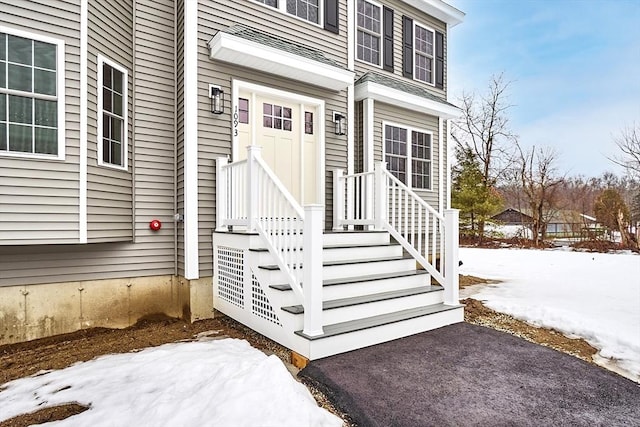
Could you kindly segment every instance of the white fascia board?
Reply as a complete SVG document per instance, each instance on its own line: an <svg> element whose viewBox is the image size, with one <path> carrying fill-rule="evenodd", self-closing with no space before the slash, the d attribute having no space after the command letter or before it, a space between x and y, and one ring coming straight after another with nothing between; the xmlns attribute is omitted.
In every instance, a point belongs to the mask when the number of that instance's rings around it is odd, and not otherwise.
<svg viewBox="0 0 640 427"><path fill-rule="evenodd" d="M353 84L355 74L351 71L325 64L251 41L220 31L209 42L210 58L231 63L307 83L336 91L346 89L349 84Z"/></svg>
<svg viewBox="0 0 640 427"><path fill-rule="evenodd" d="M355 100L358 101L369 98L378 101L419 112L447 119L460 117L461 112L458 108L408 93L373 82L366 82L356 86L355 93Z"/></svg>
<svg viewBox="0 0 640 427"><path fill-rule="evenodd" d="M406 3L425 13L434 17L446 23L448 27L453 27L463 22L465 15L465 13L448 4L441 0L402 0Z"/></svg>

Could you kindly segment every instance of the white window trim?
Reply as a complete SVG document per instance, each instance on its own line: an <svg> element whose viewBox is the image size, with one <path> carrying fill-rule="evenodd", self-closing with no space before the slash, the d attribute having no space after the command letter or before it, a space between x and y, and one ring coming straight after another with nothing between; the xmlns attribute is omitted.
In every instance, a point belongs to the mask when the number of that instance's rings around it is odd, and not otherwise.
<svg viewBox="0 0 640 427"><path fill-rule="evenodd" d="M312 22L293 14L287 12L286 7L286 0L277 0L278 7L270 6L261 2L256 0L251 1L269 9L270 10L275 10L288 16L306 23L320 28L324 28L324 0L318 0L318 18L319 22L317 23Z"/></svg>
<svg viewBox="0 0 640 427"><path fill-rule="evenodd" d="M435 87L435 51L436 47L435 42L435 38L436 30L426 25L414 21L413 30L412 38L413 37L412 49L413 59L413 80L422 83ZM431 32L433 36L432 38L433 54L431 57L432 61L432 68L431 72L432 82L427 82L416 78L416 63L417 63L415 59L416 55L416 43L415 39L416 35L416 27L420 27L426 30Z"/></svg>
<svg viewBox="0 0 640 427"><path fill-rule="evenodd" d="M128 72L126 68L100 54L97 57L97 145L98 165L103 167L126 171L128 168ZM123 113L124 122L122 147L123 151L123 166L108 163L103 161L103 97L102 93L103 83L103 64L106 64L123 73L123 100L124 104Z"/></svg>
<svg viewBox="0 0 640 427"><path fill-rule="evenodd" d="M30 39L56 45L56 65L57 81L56 94L58 110L57 116L58 134L58 155L0 151L0 157L28 158L33 159L58 160L65 161L65 139L65 74L65 44L63 40L53 38L34 33L16 29L0 25L0 32L16 36ZM19 95L20 91L9 91L8 88L6 93L12 92L14 94Z"/></svg>
<svg viewBox="0 0 640 427"><path fill-rule="evenodd" d="M383 53L384 47L383 33L384 31L384 10L383 5L375 1L369 0L364 0L367 2L372 4L380 9L380 33L378 34L380 43L379 58L379 62L380 63L376 64L359 59L357 49L358 47L357 34L360 28L357 23L358 10L357 9L357 0L354 0L354 23L355 27L354 38L354 57L356 61L372 66L383 69L384 52ZM363 30L368 33L368 30Z"/></svg>
<svg viewBox="0 0 640 427"><path fill-rule="evenodd" d="M387 121L382 121L382 155L385 162L387 162L387 158L385 138L386 132L386 126L391 126L406 129L408 134L407 147L407 170L406 168L407 182L404 184L415 191L423 191L434 192L433 160L434 142L433 132L423 129L399 123ZM414 188L412 184L412 141L411 134L413 131L430 135L430 141L431 145L430 150L430 157L427 159L419 159L429 162L429 166L430 188Z"/></svg>

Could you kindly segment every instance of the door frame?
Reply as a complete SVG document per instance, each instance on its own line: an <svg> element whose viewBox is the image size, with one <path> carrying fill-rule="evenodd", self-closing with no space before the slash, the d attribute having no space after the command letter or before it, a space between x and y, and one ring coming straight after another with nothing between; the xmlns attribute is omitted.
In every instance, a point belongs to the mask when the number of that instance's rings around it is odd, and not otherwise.
<svg viewBox="0 0 640 427"><path fill-rule="evenodd" d="M238 100L240 91L245 91L251 93L250 105L255 106L255 99L256 95L279 98L289 102L294 102L302 105L315 107L317 112L317 132L316 157L318 164L316 175L316 191L318 204L325 206L325 128L326 124L325 109L325 100L311 97L287 91L236 79L232 79L231 83L232 93L232 121L231 125L232 143L232 162L238 158L239 151L245 147L240 147L238 128L239 123L237 114L238 108ZM304 109L301 109L300 141L301 145L300 154L301 180L301 200L304 200L304 185L305 181L304 158ZM257 119L256 108L251 108L249 112L249 120L252 128L251 137L251 144L256 145L256 132L252 131L260 123Z"/></svg>

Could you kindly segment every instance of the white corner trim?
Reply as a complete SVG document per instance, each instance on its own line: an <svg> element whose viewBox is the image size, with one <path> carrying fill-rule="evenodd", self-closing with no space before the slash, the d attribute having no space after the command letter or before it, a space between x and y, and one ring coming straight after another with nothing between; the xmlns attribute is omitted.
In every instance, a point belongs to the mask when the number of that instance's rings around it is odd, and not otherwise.
<svg viewBox="0 0 640 427"><path fill-rule="evenodd" d="M446 119L446 126L447 148L447 161L446 165L447 173L447 182L446 193L447 209L451 209L451 199L452 181L451 183L452 175L452 165L453 151L453 147L450 143L451 121Z"/></svg>
<svg viewBox="0 0 640 427"><path fill-rule="evenodd" d="M184 192L184 273L187 280L199 279L199 234L198 209L198 75L198 1L184 1L184 70L183 74L184 86L184 127L184 176L183 180Z"/></svg>
<svg viewBox="0 0 640 427"><path fill-rule="evenodd" d="M453 27L463 22L465 15L465 13L450 5L441 0L404 0L404 2L427 14L432 16L446 23L448 27Z"/></svg>
<svg viewBox="0 0 640 427"><path fill-rule="evenodd" d="M444 145L443 124L443 118L439 117L438 120L438 210L440 214L444 215L444 193L445 189L444 182ZM447 186L448 184L448 178L447 180Z"/></svg>
<svg viewBox="0 0 640 427"><path fill-rule="evenodd" d="M210 58L254 69L264 73L268 73L337 91L345 89L354 80L354 72L322 63L287 52L226 33L219 31L209 42Z"/></svg>
<svg viewBox="0 0 640 427"><path fill-rule="evenodd" d="M356 86L355 91L355 100L371 99L415 111L447 119L460 117L462 111L454 106L432 100L392 88L373 82L366 82Z"/></svg>
<svg viewBox="0 0 640 427"><path fill-rule="evenodd" d="M87 160L88 126L87 127L88 111L88 47L88 0L81 0L80 33L80 113L79 170L79 242L83 244L87 243L88 239L87 190Z"/></svg>
<svg viewBox="0 0 640 427"><path fill-rule="evenodd" d="M354 112L355 108L354 93L354 85L352 84L347 87L347 160L347 174L350 175L354 173L354 150L355 138L354 134L355 130L355 116Z"/></svg>
<svg viewBox="0 0 640 427"><path fill-rule="evenodd" d="M374 165L374 100L370 98L363 100L363 132L364 136L363 153L363 172L369 172L373 171Z"/></svg>

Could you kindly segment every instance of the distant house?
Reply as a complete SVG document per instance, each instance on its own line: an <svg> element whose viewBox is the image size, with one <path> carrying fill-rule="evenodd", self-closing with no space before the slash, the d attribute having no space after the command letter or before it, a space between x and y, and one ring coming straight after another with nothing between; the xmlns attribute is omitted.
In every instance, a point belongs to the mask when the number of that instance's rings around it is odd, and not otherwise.
<svg viewBox="0 0 640 427"><path fill-rule="evenodd" d="M596 229L596 219L590 216L571 210L559 210L552 213L552 215L547 219L546 236L552 238L568 238L587 237L588 231ZM490 218L506 225L521 225L529 228L533 222L533 218L530 211L525 209L521 210L513 208L508 208Z"/></svg>
<svg viewBox="0 0 640 427"><path fill-rule="evenodd" d="M532 225L533 219L531 216L527 215L520 211L513 208L509 208L491 217L491 220L496 221L502 223L506 225Z"/></svg>

